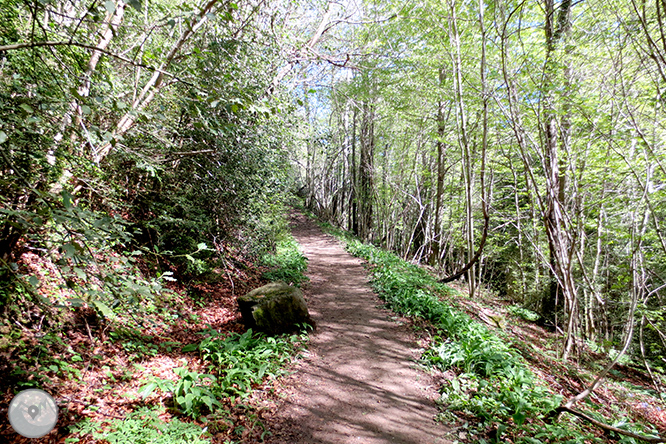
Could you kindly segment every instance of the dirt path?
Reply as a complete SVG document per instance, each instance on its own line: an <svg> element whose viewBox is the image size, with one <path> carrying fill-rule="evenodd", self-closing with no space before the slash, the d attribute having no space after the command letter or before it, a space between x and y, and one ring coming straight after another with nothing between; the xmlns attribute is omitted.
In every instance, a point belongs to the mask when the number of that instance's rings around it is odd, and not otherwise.
<svg viewBox="0 0 666 444"><path fill-rule="evenodd" d="M451 443L443 437L448 429L433 420L437 412L434 401L437 395L430 376L416 368L414 361L419 355L418 346L408 326L404 325L389 311L378 307L381 302L369 287L366 273L360 260L349 255L335 239L322 233L319 228L300 214L292 214L293 233L309 260L308 275L311 281L305 291L310 311L319 328L312 336L309 354L296 368L296 373L289 378L283 404L277 412L279 425L268 442L272 444L339 444L346 443L381 444L389 443L420 444Z"/></svg>

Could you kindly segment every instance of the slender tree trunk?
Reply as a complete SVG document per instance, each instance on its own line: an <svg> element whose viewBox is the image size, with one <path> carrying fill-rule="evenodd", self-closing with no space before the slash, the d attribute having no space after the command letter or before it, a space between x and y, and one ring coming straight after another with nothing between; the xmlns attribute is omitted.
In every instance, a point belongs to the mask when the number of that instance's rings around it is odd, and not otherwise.
<svg viewBox="0 0 666 444"><path fill-rule="evenodd" d="M362 106L363 114L361 124L361 132L360 136L361 148L359 166L359 214L360 218L359 229L359 236L365 240L369 240L373 224L373 206L374 184L374 149L375 145L374 136L374 106L366 101Z"/></svg>
<svg viewBox="0 0 666 444"><path fill-rule="evenodd" d="M438 138L436 143L437 149L436 169L437 173L437 178L435 202L432 241L433 239L429 263L434 266L439 263L442 243L441 232L441 223L442 201L444 187L445 167L444 169L445 146L444 139L446 128L446 117L444 111L444 103L440 100L438 103L437 120L437 132ZM441 87L444 83L445 79L445 72L443 67L439 69L439 83Z"/></svg>
<svg viewBox="0 0 666 444"><path fill-rule="evenodd" d="M456 4L452 2L450 6L450 39L453 47L454 53L452 58L455 90L455 97L457 102L458 114L459 143L461 150L461 156L463 160L463 174L465 194L466 238L467 255L466 262L469 264L474 256L474 229L473 206L473 187L472 156L470 144L468 137L467 118L467 112L463 94L462 64L461 57L460 38L457 21ZM474 296L476 288L474 263L467 270L467 277L470 297Z"/></svg>
<svg viewBox="0 0 666 444"><path fill-rule="evenodd" d="M116 35L118 28L122 22L126 6L124 2L118 1L115 5L115 10L111 13L107 13L103 23L105 23L100 31L100 40L96 46L99 50L93 51L84 74L84 80L77 90L79 97L88 97L90 92L92 77L103 54L102 51L107 49L114 35ZM83 111L78 99L74 99L70 104L70 110L63 120L63 128L70 124L72 112L75 116L74 123L75 130L83 124ZM76 133L72 132L72 140L76 139ZM83 151L78 154L83 156Z"/></svg>
<svg viewBox="0 0 666 444"><path fill-rule="evenodd" d="M550 269L553 276L549 293L543 304L542 316L551 316L556 314L547 310L557 309L561 294L565 319L565 338L562 357L565 361L574 348L578 321L578 306L577 287L573 278L572 257L574 248L570 223L568 219L564 196L566 172L561 165L560 151L568 149L570 125L567 114L566 96L564 99L564 117L558 121L558 113L555 108L554 81L557 76L554 60L558 44L569 31L571 0L565 0L560 3L558 12L554 7L553 0L545 0L545 9L546 63L544 69L543 91L545 95L542 123L544 136L544 149L543 164L546 180L544 222L550 250ZM565 79L571 73L564 70ZM557 23L553 23L557 13Z"/></svg>
<svg viewBox="0 0 666 444"><path fill-rule="evenodd" d="M348 230L357 235L359 235L359 229L358 214L359 210L358 203L358 188L356 152L357 136L356 138L357 126L357 108L354 106L352 118L351 152L351 160L350 164L351 178L350 209L350 216L349 220L350 224Z"/></svg>

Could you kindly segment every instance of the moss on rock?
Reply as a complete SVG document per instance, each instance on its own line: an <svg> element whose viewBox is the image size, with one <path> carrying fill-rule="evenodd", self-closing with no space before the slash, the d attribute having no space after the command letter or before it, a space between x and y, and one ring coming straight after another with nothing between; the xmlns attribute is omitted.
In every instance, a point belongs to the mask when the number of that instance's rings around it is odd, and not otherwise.
<svg viewBox="0 0 666 444"><path fill-rule="evenodd" d="M279 334L298 330L298 325L307 324L314 326L314 323L310 317L306 303L302 293L298 288L290 286L282 282L275 282L253 290L245 295L238 298L238 303L244 323L247 327L270 334Z"/></svg>

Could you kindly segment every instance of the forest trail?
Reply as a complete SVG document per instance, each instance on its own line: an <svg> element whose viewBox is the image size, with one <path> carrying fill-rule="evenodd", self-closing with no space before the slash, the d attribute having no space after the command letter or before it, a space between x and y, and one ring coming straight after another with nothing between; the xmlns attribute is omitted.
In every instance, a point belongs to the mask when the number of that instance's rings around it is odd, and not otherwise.
<svg viewBox="0 0 666 444"><path fill-rule="evenodd" d="M293 213L290 218L293 233L309 262L307 274L311 281L305 291L311 315L317 323L317 330L312 334L308 354L295 368L296 372L287 379L283 403L277 411L277 426L268 442L272 444L333 444L352 443L375 444L399 443L406 444L430 444L451 443L443 437L449 429L433 420L437 412L434 400L437 396L432 377L417 368L414 361L419 355L418 345L410 328L391 312L378 306L382 303L371 290L361 261L349 255L334 238L325 234L302 214Z"/></svg>

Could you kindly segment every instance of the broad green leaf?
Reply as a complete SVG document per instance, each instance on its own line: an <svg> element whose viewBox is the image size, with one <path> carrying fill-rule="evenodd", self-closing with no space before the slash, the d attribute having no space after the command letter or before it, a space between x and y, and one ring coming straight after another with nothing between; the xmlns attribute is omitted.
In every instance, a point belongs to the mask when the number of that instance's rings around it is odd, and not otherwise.
<svg viewBox="0 0 666 444"><path fill-rule="evenodd" d="M182 351L185 352L189 352L197 350L199 348L199 344L189 344L183 347L182 346Z"/></svg>
<svg viewBox="0 0 666 444"><path fill-rule="evenodd" d="M0 144L4 143L7 139L7 136L5 132L4 131L0 131Z"/></svg>
<svg viewBox="0 0 666 444"><path fill-rule="evenodd" d="M26 104L21 104L20 107L21 108L26 112L30 114L31 114L34 112L33 108Z"/></svg>
<svg viewBox="0 0 666 444"><path fill-rule="evenodd" d="M76 254L76 250L75 246L70 243L69 243L62 245L62 249L64 253L65 258L71 258L75 256Z"/></svg>
<svg viewBox="0 0 666 444"><path fill-rule="evenodd" d="M75 266L73 270L77 277L85 281L86 279L87 281L87 274L81 269Z"/></svg>
<svg viewBox="0 0 666 444"><path fill-rule="evenodd" d="M68 191L64 190L61 193L62 198L64 207L68 209L72 207L72 196Z"/></svg>
<svg viewBox="0 0 666 444"><path fill-rule="evenodd" d="M151 382L140 389L139 394L142 398L146 398L147 397L157 388L157 384L155 382Z"/></svg>
<svg viewBox="0 0 666 444"><path fill-rule="evenodd" d="M114 2L109 0L107 0L104 4L105 8L109 14L111 14L115 13L116 9L116 6Z"/></svg>
<svg viewBox="0 0 666 444"><path fill-rule="evenodd" d="M524 413L520 412L516 412L512 417L515 423L519 426L523 424L526 418L526 416Z"/></svg>
<svg viewBox="0 0 666 444"><path fill-rule="evenodd" d="M93 304L102 314L105 318L113 318L115 315L111 308L109 307L104 303L100 301L94 301Z"/></svg>

